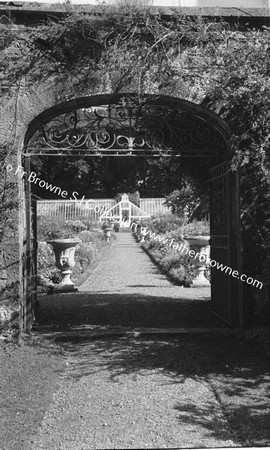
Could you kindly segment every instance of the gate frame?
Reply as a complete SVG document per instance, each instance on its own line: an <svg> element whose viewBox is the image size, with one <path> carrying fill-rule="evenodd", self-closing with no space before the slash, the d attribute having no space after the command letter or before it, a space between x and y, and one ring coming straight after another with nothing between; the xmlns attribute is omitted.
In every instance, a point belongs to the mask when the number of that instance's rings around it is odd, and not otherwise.
<svg viewBox="0 0 270 450"><path fill-rule="evenodd" d="M37 235L37 207L36 202L31 194L31 189L30 184L28 181L24 183L25 193L25 214L26 240L25 246L23 242L23 246L22 255L22 274L23 282L22 284L23 288L22 301L20 305L19 318L19 322L20 332L24 332L30 335L32 325L35 319L35 312L37 301L37 250L38 246ZM30 165L30 155L24 155L26 178L28 180L31 172Z"/></svg>
<svg viewBox="0 0 270 450"><path fill-rule="evenodd" d="M25 159L26 165L26 171L29 176L30 172L30 158L34 155L45 155L52 154L52 151L43 148L37 153L31 153L29 146L32 137L40 128L59 116L79 109L95 107L106 105L116 105L122 98L130 97L133 101L136 97L135 94L104 94L87 97L77 98L57 105L46 110L35 118L29 125L25 135L24 144L22 155ZM26 291L24 294L22 312L20 316L21 329L29 334L35 317L36 291L36 257L37 245L35 223L33 228L33 215L31 205L31 192L30 183L27 178L25 183L26 215L27 243L26 250L26 267L27 271L26 286ZM213 156L213 164L217 164L221 158L227 160L230 156L230 140L231 134L225 122L218 116L214 113L200 106L186 100L165 96L149 96L143 96L156 100L158 105L179 108L193 117L199 117L204 120L206 124L214 130L219 138L221 137L225 143L226 151L220 152L218 148L214 148L216 152ZM230 218L229 223L230 227L229 232L230 237L229 248L229 258L230 266L234 270L235 266L240 272L241 262L241 250L239 242L240 218L240 213L239 196L235 196L236 191L239 195L239 179L238 175L234 178L230 174L230 180L227 181L228 195L229 200L227 212ZM241 282L236 283L234 278L230 277L232 279L230 282L232 297L230 297L230 303L233 309L233 313L229 322L231 326L245 328L243 309L242 289ZM180 157L182 158L187 156L178 151L175 151L167 156ZM206 158L208 155L190 154L189 156ZM92 153L85 153L85 156L97 157L97 155ZM31 228L34 229L33 243L31 239ZM76 157L81 156L81 153L71 155ZM138 156L131 153L123 156ZM238 243L238 245L232 245L231 241ZM31 265L31 256L35 259ZM114 157L119 155L117 154L109 155ZM231 200L237 200L235 204ZM227 277L228 273L223 275ZM150 154L149 156L157 157ZM141 156L145 156L142 152ZM210 227L210 235L212 231Z"/></svg>
<svg viewBox="0 0 270 450"><path fill-rule="evenodd" d="M210 188L210 230L211 236L210 241L211 249L211 253L215 255L214 259L211 254L211 259L224 263L225 258L226 264L232 271L237 270L240 275L242 271L241 245L240 208L240 198L239 171L231 169L229 160L211 168L209 180ZM222 283L222 273L215 266L211 268L211 277L216 274L215 280L217 284L213 283L211 289L212 312L218 317L227 322L230 326L235 327L245 328L243 312L243 294L242 281L226 273L227 277L223 278L227 286L227 291L223 292L223 287L218 284L220 278ZM226 203L226 207L224 212L224 205L219 200L215 201L215 182L221 182L226 189L223 199ZM217 216L212 215L216 206L221 209L219 210L221 222L217 226L217 228L222 227L222 233L216 235L215 232ZM227 309L226 314L222 309L222 298L229 293L229 300L225 299ZM220 294L221 301L217 302L216 297ZM222 224L222 218L225 223Z"/></svg>

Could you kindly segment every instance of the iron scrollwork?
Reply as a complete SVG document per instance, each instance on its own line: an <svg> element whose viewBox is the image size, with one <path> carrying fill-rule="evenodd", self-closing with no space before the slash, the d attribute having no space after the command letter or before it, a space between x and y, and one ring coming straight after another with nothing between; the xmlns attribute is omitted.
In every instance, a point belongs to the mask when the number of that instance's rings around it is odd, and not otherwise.
<svg viewBox="0 0 270 450"><path fill-rule="evenodd" d="M76 154L81 153L97 155L141 155L151 155L172 154L182 156L214 156L218 147L221 151L224 144L222 138L212 126L202 118L183 110L156 104L137 104L133 101L128 103L121 103L76 109L71 112L63 114L44 124L40 128L32 137L28 145L33 153L42 153L46 150L48 154Z"/></svg>

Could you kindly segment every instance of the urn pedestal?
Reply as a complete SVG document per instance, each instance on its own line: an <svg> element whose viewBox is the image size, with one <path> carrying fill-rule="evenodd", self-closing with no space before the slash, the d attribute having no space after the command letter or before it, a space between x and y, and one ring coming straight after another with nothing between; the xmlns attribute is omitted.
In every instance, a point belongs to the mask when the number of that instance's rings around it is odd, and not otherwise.
<svg viewBox="0 0 270 450"><path fill-rule="evenodd" d="M61 275L62 279L60 283L54 286L53 291L56 292L71 292L78 291L71 279L72 270L75 265L75 259L74 261L75 251L76 245L82 241L78 239L57 239L47 241L53 248L55 255L56 267L61 270Z"/></svg>
<svg viewBox="0 0 270 450"><path fill-rule="evenodd" d="M206 263L209 258L210 252L210 246L209 244L210 240L210 236L196 236L192 237L185 237L189 244L191 250L200 255L195 258L191 260L194 265L196 270L196 275L193 281L193 286L206 286L211 284L206 278L204 274L206 267Z"/></svg>

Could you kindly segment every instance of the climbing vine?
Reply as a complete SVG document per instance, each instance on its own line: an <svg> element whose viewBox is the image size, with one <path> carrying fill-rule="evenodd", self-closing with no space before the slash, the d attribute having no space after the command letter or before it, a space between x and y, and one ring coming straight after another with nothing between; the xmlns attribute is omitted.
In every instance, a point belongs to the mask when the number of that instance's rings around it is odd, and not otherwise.
<svg viewBox="0 0 270 450"><path fill-rule="evenodd" d="M238 32L231 33L228 39L228 51L224 53L222 62L223 68L219 75L219 83L208 94L203 103L207 106L216 109L229 125L234 135L235 156L232 164L240 170L241 180L241 218L244 247L244 258L246 270L260 277L265 260L269 257L270 245L270 151L270 89L269 78L270 72L269 68L270 56L270 29L265 27L259 31L252 30L245 34ZM264 274L264 282L269 282Z"/></svg>
<svg viewBox="0 0 270 450"><path fill-rule="evenodd" d="M135 92L140 96L144 94L165 94L187 99L212 109L224 118L233 133L232 143L234 151L233 166L241 171L241 183L242 203L241 207L245 262L250 275L259 276L264 263L269 256L270 242L270 148L269 144L270 128L270 85L269 81L270 29L266 27L259 30L243 29L232 29L225 21L186 17L176 12L170 18L142 7L122 6L121 9L105 7L99 9L99 14L84 14L74 13L66 14L61 20L30 28L15 29L12 25L2 28L0 33L1 81L1 104L5 103L10 97L15 96L21 83L31 86L36 83L41 84L50 78L55 80L55 85L64 86L59 92L62 101L93 92ZM6 152L2 150L1 162L5 160Z"/></svg>

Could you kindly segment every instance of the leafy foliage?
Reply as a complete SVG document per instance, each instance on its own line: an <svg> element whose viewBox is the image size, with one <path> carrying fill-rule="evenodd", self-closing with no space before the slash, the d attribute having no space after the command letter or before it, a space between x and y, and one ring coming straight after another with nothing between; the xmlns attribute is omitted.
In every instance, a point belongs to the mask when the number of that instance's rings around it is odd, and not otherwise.
<svg viewBox="0 0 270 450"><path fill-rule="evenodd" d="M182 240L184 235L194 236L199 235L210 235L210 225L208 221L197 221L195 220L190 223L188 223L182 218L177 217L176 215L167 215L160 215L156 217L152 216L147 222L140 222L141 226L151 230L151 232L162 235L166 239L170 239L174 238L176 239ZM149 239L149 234L145 237Z"/></svg>
<svg viewBox="0 0 270 450"><path fill-rule="evenodd" d="M194 220L194 221L185 225L183 232L185 236L209 236L210 234L210 223L207 221L198 221Z"/></svg>
<svg viewBox="0 0 270 450"><path fill-rule="evenodd" d="M269 82L270 42L270 30L267 26L260 30L252 30L245 33L237 31L231 32L227 38L227 43L219 57L219 66L215 88L210 91L204 101L204 105L216 109L227 122L232 130L235 153L232 167L240 169L241 183L241 215L243 250L244 271L266 283L268 278L263 270L264 262L270 255L270 147L269 139L270 133L270 86Z"/></svg>
<svg viewBox="0 0 270 450"><path fill-rule="evenodd" d="M68 221L60 220L57 218L52 218L44 216L39 216L37 224L38 240L41 241L46 241L51 239L66 238L70 238L75 236L79 231L85 227L83 224L78 221Z"/></svg>
<svg viewBox="0 0 270 450"><path fill-rule="evenodd" d="M171 208L173 214L184 218L191 219L197 209L201 206L204 210L206 215L209 208L209 198L199 185L192 180L183 178L182 181L182 188L175 190L168 195L165 200L164 204Z"/></svg>
<svg viewBox="0 0 270 450"><path fill-rule="evenodd" d="M154 260L164 271L173 281L180 285L189 286L194 278L195 274L195 271L187 256L170 249L166 245L156 242L147 240L141 243L141 245L149 254Z"/></svg>

